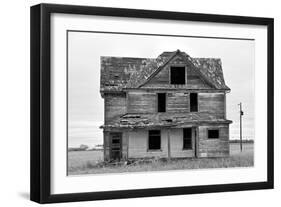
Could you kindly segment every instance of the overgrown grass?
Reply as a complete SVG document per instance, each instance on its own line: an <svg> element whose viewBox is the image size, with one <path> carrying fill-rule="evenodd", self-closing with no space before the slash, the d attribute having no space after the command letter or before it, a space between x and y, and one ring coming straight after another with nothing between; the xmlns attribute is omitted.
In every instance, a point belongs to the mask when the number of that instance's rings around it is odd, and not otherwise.
<svg viewBox="0 0 281 207"><path fill-rule="evenodd" d="M116 165L112 164L106 164L102 163L101 158L96 151L92 152L91 151L79 152L69 152L69 163L68 169L69 175L89 174L104 173L136 172L151 171L164 171L169 170L192 169L217 168L247 167L254 166L253 146L252 144L248 144L244 146L244 150L241 154L239 150L239 145L235 144L236 145L231 145L231 154L229 157L219 158L201 158L197 159L193 158L179 159L173 159L169 160L165 159L154 159L147 161L141 162L137 162L130 164L126 162L121 162Z"/></svg>

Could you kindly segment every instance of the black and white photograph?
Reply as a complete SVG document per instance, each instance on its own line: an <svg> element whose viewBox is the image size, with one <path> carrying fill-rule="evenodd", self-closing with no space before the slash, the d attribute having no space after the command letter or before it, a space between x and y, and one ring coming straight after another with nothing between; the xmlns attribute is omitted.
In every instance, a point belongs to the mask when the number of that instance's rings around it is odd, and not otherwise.
<svg viewBox="0 0 281 207"><path fill-rule="evenodd" d="M274 117L273 94L273 18L166 11L71 5L39 4L31 8L31 134L30 139L31 159L30 178L31 200L40 203L66 202L208 193L262 189L272 189L274 181L273 124Z"/></svg>
<svg viewBox="0 0 281 207"><path fill-rule="evenodd" d="M124 173L181 170L211 170L215 168L250 168L254 166L255 142L255 86L255 39L245 38L211 37L158 34L130 33L103 31L90 31L68 30L67 34L67 172L67 176L74 176L90 174Z"/></svg>
<svg viewBox="0 0 281 207"><path fill-rule="evenodd" d="M84 0L80 1L50 0L34 0L28 1L12 0L1 4L1 98L1 168L0 207L37 207L42 204L54 207L172 207L251 207L268 206L272 203L281 203L281 179L277 179L281 172L280 151L281 121L281 69L281 40L281 15L279 1L245 1L199 0L195 1L177 0L170 1L132 0Z"/></svg>

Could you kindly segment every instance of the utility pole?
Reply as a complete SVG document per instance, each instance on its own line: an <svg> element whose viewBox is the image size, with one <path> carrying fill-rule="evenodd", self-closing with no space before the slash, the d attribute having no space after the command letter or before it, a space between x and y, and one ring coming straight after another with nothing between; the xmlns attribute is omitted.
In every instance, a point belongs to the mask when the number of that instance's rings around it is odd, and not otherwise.
<svg viewBox="0 0 281 207"><path fill-rule="evenodd" d="M244 114L244 112L242 110L242 105L241 101L238 105L240 106L240 150L242 153L242 117Z"/></svg>

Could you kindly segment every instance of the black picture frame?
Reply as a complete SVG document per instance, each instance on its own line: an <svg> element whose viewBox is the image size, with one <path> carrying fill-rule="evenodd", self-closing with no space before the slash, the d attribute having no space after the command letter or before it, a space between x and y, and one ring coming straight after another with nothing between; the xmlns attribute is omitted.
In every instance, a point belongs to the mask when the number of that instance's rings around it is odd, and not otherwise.
<svg viewBox="0 0 281 207"><path fill-rule="evenodd" d="M46 4L40 4L31 7L31 34L30 39L31 55L30 59L31 65L31 142L30 160L31 162L30 187L30 199L35 202L42 203L81 201L128 198L154 196L160 196L217 192L249 190L264 189L272 189L274 186L274 150L273 144L274 124L274 107L273 103L274 87L274 74L273 70L274 54L274 20L270 18L205 14L144 10L81 6ZM267 26L267 73L268 77L267 82L267 91L268 95L267 100L267 128L267 181L263 182L256 182L229 184L177 187L146 189L129 190L64 194L51 194L50 173L50 167L51 163L50 156L51 145L50 141L51 117L50 111L51 103L51 93L50 82L51 78L50 65L50 29L50 15L53 13L61 13L91 15L142 18L169 20L194 21L194 22L225 23L255 25L262 25Z"/></svg>

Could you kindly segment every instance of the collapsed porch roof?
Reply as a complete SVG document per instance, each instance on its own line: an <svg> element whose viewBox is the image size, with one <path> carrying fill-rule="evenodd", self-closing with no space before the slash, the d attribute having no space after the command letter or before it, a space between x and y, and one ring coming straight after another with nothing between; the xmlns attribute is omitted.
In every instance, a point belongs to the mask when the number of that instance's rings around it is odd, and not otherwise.
<svg viewBox="0 0 281 207"><path fill-rule="evenodd" d="M216 116L209 113L195 112L193 113L164 113L142 114L141 113L135 114L126 114L122 116L117 118L109 123L100 127L103 128L126 128L130 129L139 128L145 128L164 127L168 127L177 128L189 124L194 126L205 123L222 124L229 124L233 122L226 119L220 118L216 118Z"/></svg>

